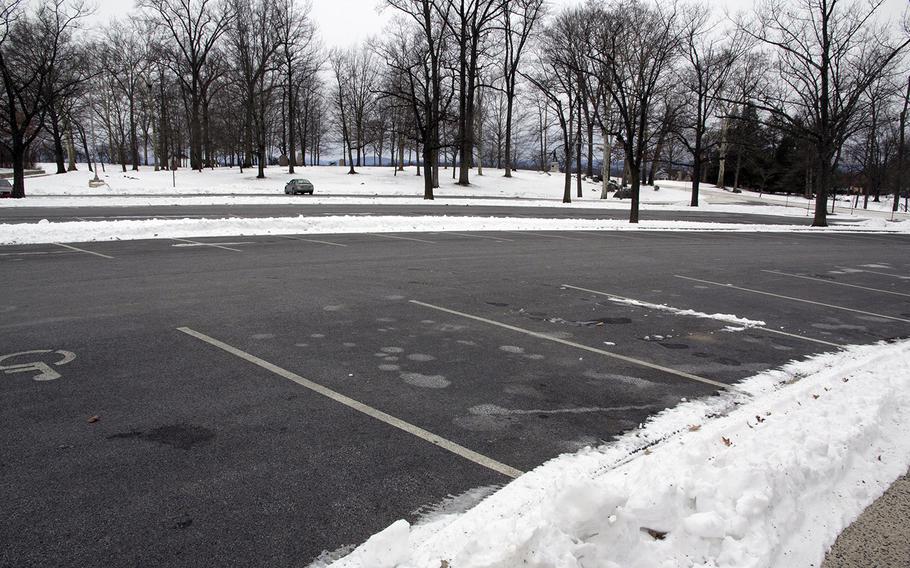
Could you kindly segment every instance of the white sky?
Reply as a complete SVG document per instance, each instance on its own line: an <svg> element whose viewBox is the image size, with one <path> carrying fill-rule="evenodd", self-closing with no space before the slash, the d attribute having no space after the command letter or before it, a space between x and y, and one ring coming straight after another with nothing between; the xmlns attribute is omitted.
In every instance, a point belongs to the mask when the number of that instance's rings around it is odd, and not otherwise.
<svg viewBox="0 0 910 568"><path fill-rule="evenodd" d="M312 0L312 16L318 23L320 33L326 46L331 47L337 46L344 47L361 41L374 34L379 34L393 12L390 8L378 13L375 7L385 5L382 0ZM97 8L97 17L103 21L110 18L123 17L134 10L134 0L93 0ZM702 0L714 6L719 12L726 8L733 12L750 9L756 2L752 0ZM897 19L907 5L907 0L886 0L882 13L882 19ZM554 11L563 6L579 4L582 0L549 0Z"/></svg>

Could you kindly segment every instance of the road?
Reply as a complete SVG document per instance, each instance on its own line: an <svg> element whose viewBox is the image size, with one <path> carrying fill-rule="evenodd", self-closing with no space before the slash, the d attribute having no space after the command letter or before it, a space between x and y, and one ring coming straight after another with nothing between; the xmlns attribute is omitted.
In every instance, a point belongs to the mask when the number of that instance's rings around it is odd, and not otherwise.
<svg viewBox="0 0 910 568"><path fill-rule="evenodd" d="M306 565L323 553L357 543L401 517L413 522L471 489L482 495L560 453L611 439L684 398L703 397L754 374L816 352L910 335L910 237L897 235L738 233L499 232L314 235L108 242L0 247L0 408L5 426L0 437L0 566L85 566ZM613 301L603 293L712 314L723 313L766 322L763 327L734 331L728 323Z"/></svg>
<svg viewBox="0 0 910 568"><path fill-rule="evenodd" d="M403 215L407 216L424 215L476 216L596 219L628 219L628 210L588 209L559 207L466 206L448 198L426 205L344 205L306 204L306 198L301 196L301 204L241 205L192 205L105 207L70 207L60 208L38 207L0 207L0 223L34 223L44 219L56 222L164 218L285 217L303 215ZM648 209L646 204L640 213L643 220L707 221L712 222L751 224L810 225L811 219L801 217L713 212L694 209L690 211ZM847 214L830 217L831 224L848 224L861 220Z"/></svg>

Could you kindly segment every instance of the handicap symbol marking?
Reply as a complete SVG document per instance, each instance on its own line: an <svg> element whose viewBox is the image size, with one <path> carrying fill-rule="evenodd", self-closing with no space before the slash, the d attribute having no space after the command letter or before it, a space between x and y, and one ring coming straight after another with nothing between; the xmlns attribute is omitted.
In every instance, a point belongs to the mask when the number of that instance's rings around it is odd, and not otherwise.
<svg viewBox="0 0 910 568"><path fill-rule="evenodd" d="M21 352L0 356L0 370L7 374L27 372L36 372L40 373L32 377L34 381L49 381L61 378L63 376L45 362L39 361L35 361L13 364L3 364L5 360L32 355L42 355L50 353L54 353L63 357L59 361L52 363L55 367L65 365L73 361L77 357L74 353L63 350L54 350L46 349L44 350L36 350Z"/></svg>

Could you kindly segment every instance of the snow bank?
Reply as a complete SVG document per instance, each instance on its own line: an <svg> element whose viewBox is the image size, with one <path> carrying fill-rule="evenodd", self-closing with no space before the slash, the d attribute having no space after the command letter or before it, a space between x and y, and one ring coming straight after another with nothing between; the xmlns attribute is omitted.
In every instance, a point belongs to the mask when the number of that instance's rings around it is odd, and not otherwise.
<svg viewBox="0 0 910 568"><path fill-rule="evenodd" d="M390 556L366 556L363 548L331 565L338 568L396 565L411 568L550 567L616 568L691 567L818 567L827 548L852 520L910 466L910 340L895 343L853 347L758 375L739 384L744 394L728 393L708 399L687 402L661 413L639 429L608 445L556 458L519 478L471 510L423 537L419 526L405 533L399 520L381 539ZM397 534L398 547L387 541Z"/></svg>
<svg viewBox="0 0 910 568"><path fill-rule="evenodd" d="M488 231L593 230L636 231L685 230L753 232L854 232L858 230L873 231L886 229L910 232L910 223L889 224L884 221L866 220L862 224L845 227L836 226L823 229L796 226L732 224L701 222L645 221L635 225L619 220L446 216L333 216L315 217L299 216L268 218L177 219L53 222L43 220L36 223L0 224L0 244L27 244L57 242L75 242L219 236L401 232Z"/></svg>

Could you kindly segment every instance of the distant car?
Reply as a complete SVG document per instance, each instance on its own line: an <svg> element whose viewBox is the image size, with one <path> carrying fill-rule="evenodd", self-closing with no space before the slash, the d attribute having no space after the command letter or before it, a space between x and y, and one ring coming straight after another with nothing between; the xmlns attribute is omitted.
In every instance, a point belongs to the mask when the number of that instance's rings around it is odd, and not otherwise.
<svg viewBox="0 0 910 568"><path fill-rule="evenodd" d="M630 198L632 197L632 189L626 185L615 191L614 197L619 199Z"/></svg>
<svg viewBox="0 0 910 568"><path fill-rule="evenodd" d="M12 196L13 187L9 180L5 179L0 179L0 198L11 198Z"/></svg>
<svg viewBox="0 0 910 568"><path fill-rule="evenodd" d="M293 195L300 194L307 194L314 195L314 186L309 180L300 178L301 179L294 179L288 182L285 187L285 194Z"/></svg>

